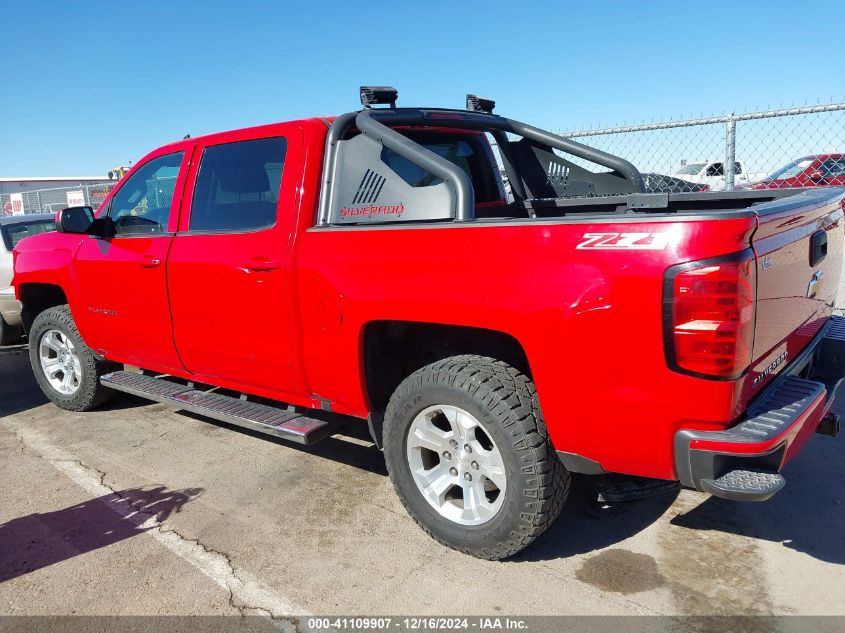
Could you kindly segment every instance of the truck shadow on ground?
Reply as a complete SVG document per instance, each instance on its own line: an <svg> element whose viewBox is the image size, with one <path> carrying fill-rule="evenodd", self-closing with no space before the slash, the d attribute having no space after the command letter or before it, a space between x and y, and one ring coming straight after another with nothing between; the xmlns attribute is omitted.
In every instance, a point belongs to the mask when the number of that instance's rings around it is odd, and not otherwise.
<svg viewBox="0 0 845 633"><path fill-rule="evenodd" d="M256 431L209 418L186 411L177 410L176 413L209 425L226 429L227 431L236 432L325 459L357 468L361 470L386 476L388 474L381 451L375 447L369 435L366 422L355 420L343 425L341 436L331 436L313 445L302 445Z"/></svg>
<svg viewBox="0 0 845 633"><path fill-rule="evenodd" d="M845 519L845 472L841 468L842 442L816 435L785 470L787 488L765 503L747 504L708 498L692 510L671 519L671 524L697 530L712 530L776 542L824 561L845 566L845 541L839 528ZM670 509L677 494L665 494L644 500L604 505L597 503L592 478L575 476L569 498L558 521L529 548L511 560L534 561L568 557L603 549L633 536L656 522ZM313 446L303 446L185 412L178 412L212 426L218 426L376 474L387 475L382 453L371 444L365 422L346 424L343 437L331 437ZM47 402L35 381L24 349L0 348L0 416L10 415L34 408ZM122 394L104 407L107 411L149 405L146 400ZM845 414L845 393L840 393L836 408ZM5 540L8 530L0 538L0 551L12 551ZM6 566L3 561L0 579Z"/></svg>
<svg viewBox="0 0 845 633"><path fill-rule="evenodd" d="M42 393L34 377L29 361L27 345L0 346L0 416L12 415L41 405L47 402L47 398Z"/></svg>
<svg viewBox="0 0 845 633"><path fill-rule="evenodd" d="M569 496L558 520L532 545L508 561L517 562L533 562L574 556L604 549L631 537L650 526L664 515L677 496L677 491L635 501L606 504L597 502L593 476L573 476Z"/></svg>
<svg viewBox="0 0 845 633"><path fill-rule="evenodd" d="M185 504L195 499L204 491L200 488L170 490L161 485L122 490L53 512L35 513L0 524L0 583L155 529L156 523L149 520L154 517L160 522L180 510Z"/></svg>
<svg viewBox="0 0 845 633"><path fill-rule="evenodd" d="M665 514L677 495L677 491L638 501L610 504L599 503L596 499L595 477L575 475L572 480L569 497L560 517L549 530L528 548L509 561L536 561L564 558L605 548L631 537L652 524ZM372 473L387 476L383 455L372 443L365 422L353 421L343 427L343 434L339 437L330 437L312 446L304 446L184 411L178 413L204 423L240 433Z"/></svg>
<svg viewBox="0 0 845 633"><path fill-rule="evenodd" d="M845 565L845 539L842 528L845 517L845 478L841 466L842 443L828 437L814 436L804 449L785 469L786 487L774 497L762 503L740 503L709 497L694 509L671 520L671 524L697 530L713 530L781 543L785 546L825 562Z"/></svg>

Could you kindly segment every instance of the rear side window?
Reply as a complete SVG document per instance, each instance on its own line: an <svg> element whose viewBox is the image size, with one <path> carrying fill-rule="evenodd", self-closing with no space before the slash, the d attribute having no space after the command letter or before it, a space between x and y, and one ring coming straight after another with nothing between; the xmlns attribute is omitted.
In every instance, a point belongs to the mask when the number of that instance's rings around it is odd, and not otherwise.
<svg viewBox="0 0 845 633"><path fill-rule="evenodd" d="M402 133L434 153L448 160L466 172L472 183L477 203L500 201L502 197L498 182L498 171L495 167L493 155L488 155L480 135L402 131ZM381 151L381 160L411 187L424 187L440 184L443 180L386 147Z"/></svg>
<svg viewBox="0 0 845 633"><path fill-rule="evenodd" d="M845 176L845 156L837 159L827 159L821 166L821 170L825 178L836 178Z"/></svg>
<svg viewBox="0 0 845 633"><path fill-rule="evenodd" d="M12 250L20 241L26 237L55 230L55 222L49 221L40 221L28 223L17 223L2 227L3 241L8 250Z"/></svg>
<svg viewBox="0 0 845 633"><path fill-rule="evenodd" d="M276 220L276 211L286 150L286 140L280 136L210 146L204 150L194 191L189 228L192 231L216 231L235 232L261 229L272 226Z"/></svg>

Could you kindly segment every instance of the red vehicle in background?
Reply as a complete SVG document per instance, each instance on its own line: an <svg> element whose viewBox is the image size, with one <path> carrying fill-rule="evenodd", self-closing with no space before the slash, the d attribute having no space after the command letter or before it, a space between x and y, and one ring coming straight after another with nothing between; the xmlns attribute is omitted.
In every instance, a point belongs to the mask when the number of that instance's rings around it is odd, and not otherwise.
<svg viewBox="0 0 845 633"><path fill-rule="evenodd" d="M763 180L743 188L756 190L765 189L791 188L819 186L845 186L845 154L838 154L831 153L807 156L791 162L776 171Z"/></svg>

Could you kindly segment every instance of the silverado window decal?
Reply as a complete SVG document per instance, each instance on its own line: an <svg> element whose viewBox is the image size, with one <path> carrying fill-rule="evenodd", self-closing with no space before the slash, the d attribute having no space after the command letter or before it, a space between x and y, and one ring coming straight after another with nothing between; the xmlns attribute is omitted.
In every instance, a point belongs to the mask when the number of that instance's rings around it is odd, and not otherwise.
<svg viewBox="0 0 845 633"><path fill-rule="evenodd" d="M331 218L332 223L358 223L395 222L401 220L449 220L455 216L455 197L449 185L443 181L419 187L412 186L382 160L384 146L365 135L359 135L351 139L338 142L337 159L330 192L332 209Z"/></svg>
<svg viewBox="0 0 845 633"><path fill-rule="evenodd" d="M367 169L362 179L357 192L352 202L353 205L358 204L372 204L376 202L387 179L370 169Z"/></svg>
<svg viewBox="0 0 845 633"><path fill-rule="evenodd" d="M577 245L575 249L638 250L663 250L669 244L670 233L635 233L587 233L583 235L584 241Z"/></svg>

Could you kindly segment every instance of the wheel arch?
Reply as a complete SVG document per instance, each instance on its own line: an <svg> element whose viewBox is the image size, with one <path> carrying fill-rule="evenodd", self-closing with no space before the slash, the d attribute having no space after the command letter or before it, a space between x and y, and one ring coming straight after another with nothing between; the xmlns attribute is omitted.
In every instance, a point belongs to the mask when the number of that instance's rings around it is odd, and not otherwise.
<svg viewBox="0 0 845 633"><path fill-rule="evenodd" d="M466 354L485 356L504 361L530 377L531 369L524 346L513 336L505 332L483 328L435 323L394 320L381 320L367 323L363 329L361 340L362 375L370 412L369 419L370 431L380 447L382 416L391 395L403 380L415 371L431 363L448 357Z"/></svg>
<svg viewBox="0 0 845 633"><path fill-rule="evenodd" d="M19 296L21 303L21 320L27 335L35 318L41 313L47 309L68 303L68 298L63 288L57 284L32 282L19 285Z"/></svg>

